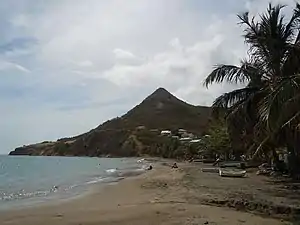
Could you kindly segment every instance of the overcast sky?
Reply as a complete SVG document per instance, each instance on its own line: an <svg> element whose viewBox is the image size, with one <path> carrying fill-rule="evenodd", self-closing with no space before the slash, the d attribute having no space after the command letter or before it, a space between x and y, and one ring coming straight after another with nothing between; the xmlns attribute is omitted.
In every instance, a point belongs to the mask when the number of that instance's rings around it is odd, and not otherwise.
<svg viewBox="0 0 300 225"><path fill-rule="evenodd" d="M73 136L91 129L108 119L121 115L138 103L158 87L163 87L189 103L200 105L210 105L216 96L233 88L228 85L216 85L207 90L202 85L203 80L211 70L214 64L223 63L237 64L240 58L245 57L245 46L241 37L242 31L235 14L249 10L254 14L265 9L270 0L118 0L53 0L49 1L33 0L1 0L0 6L0 153L6 153L18 146L45 140L55 140L60 137ZM295 0L272 1L293 5Z"/></svg>

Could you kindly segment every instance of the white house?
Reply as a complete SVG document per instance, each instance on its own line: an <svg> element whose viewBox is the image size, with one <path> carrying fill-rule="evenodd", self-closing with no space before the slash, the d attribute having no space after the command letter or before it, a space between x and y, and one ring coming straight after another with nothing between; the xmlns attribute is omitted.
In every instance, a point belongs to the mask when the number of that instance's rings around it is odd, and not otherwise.
<svg viewBox="0 0 300 225"><path fill-rule="evenodd" d="M178 129L178 133L181 134L188 132L184 129Z"/></svg>
<svg viewBox="0 0 300 225"><path fill-rule="evenodd" d="M191 140L190 143L197 143L201 142L201 139L193 139L195 140Z"/></svg>
<svg viewBox="0 0 300 225"><path fill-rule="evenodd" d="M171 135L171 131L169 130L163 130L162 132L161 130L161 135L165 135L166 136Z"/></svg>
<svg viewBox="0 0 300 225"><path fill-rule="evenodd" d="M183 137L185 138L181 138L178 140L184 142L187 141L191 141L193 139L189 137Z"/></svg>

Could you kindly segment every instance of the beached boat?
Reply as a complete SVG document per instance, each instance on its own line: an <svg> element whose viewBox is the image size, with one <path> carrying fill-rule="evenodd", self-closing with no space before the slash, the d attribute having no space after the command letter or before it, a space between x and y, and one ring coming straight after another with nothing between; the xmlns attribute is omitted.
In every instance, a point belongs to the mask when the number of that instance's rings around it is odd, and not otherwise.
<svg viewBox="0 0 300 225"><path fill-rule="evenodd" d="M244 171L236 171L224 170L220 169L219 171L219 175L223 177L245 177L246 173L246 171L242 170Z"/></svg>
<svg viewBox="0 0 300 225"><path fill-rule="evenodd" d="M220 167L223 168L228 167L239 168L241 163L240 161L222 161L224 162L219 162Z"/></svg>

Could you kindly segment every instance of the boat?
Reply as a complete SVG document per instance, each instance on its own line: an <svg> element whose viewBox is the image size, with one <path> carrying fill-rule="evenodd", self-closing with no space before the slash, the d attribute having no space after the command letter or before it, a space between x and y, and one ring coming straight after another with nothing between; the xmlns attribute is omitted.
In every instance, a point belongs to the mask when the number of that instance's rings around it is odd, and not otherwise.
<svg viewBox="0 0 300 225"><path fill-rule="evenodd" d="M231 167L234 168L239 168L241 163L240 161L222 161L224 162L220 162L219 164L221 168Z"/></svg>
<svg viewBox="0 0 300 225"><path fill-rule="evenodd" d="M219 168L202 168L202 172L216 173L219 173Z"/></svg>
<svg viewBox="0 0 300 225"><path fill-rule="evenodd" d="M241 171L225 170L220 169L219 171L219 175L222 177L245 177L246 173L246 171L245 170Z"/></svg>

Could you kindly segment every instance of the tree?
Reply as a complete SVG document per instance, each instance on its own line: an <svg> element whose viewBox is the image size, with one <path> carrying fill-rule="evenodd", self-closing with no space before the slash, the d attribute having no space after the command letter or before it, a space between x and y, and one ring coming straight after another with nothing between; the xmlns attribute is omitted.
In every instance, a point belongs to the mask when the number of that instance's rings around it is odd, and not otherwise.
<svg viewBox="0 0 300 225"><path fill-rule="evenodd" d="M230 139L225 122L223 119L217 120L217 119L212 122L208 131L208 134L203 137L202 140L201 145L203 150L205 150L206 154L213 156L217 155L222 156L226 159L228 159L231 155L235 155L231 145Z"/></svg>
<svg viewBox="0 0 300 225"><path fill-rule="evenodd" d="M240 123L233 125L232 130L236 129L236 133L240 133L246 136L252 135L254 142L250 150L256 149L253 155L257 155L259 151L282 146L287 146L294 156L299 157L300 152L299 147L300 97L300 5L297 3L290 19L287 19L282 13L283 6L269 4L267 11L258 18L250 17L248 12L237 16L244 27L244 39L249 48L248 53L248 58L242 61L240 66L230 65L218 65L206 79L204 83L208 86L213 83L229 82L232 83L242 83L245 87L224 94L217 98L213 104L213 108L217 111L224 108L227 112L227 119L232 126L233 117Z"/></svg>

